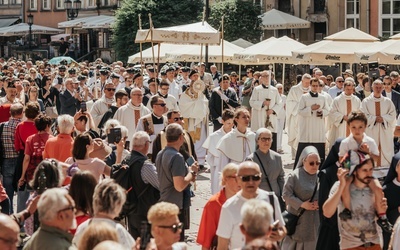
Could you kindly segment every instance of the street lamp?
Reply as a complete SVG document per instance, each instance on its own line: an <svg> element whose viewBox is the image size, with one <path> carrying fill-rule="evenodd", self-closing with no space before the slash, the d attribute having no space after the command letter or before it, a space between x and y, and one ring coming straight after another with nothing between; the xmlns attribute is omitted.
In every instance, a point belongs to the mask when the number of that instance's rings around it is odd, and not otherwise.
<svg viewBox="0 0 400 250"><path fill-rule="evenodd" d="M67 15L70 20L72 20L78 16L79 11L81 8L81 1L79 0L75 0L73 1L69 0L65 0L64 2L64 6L67 11Z"/></svg>
<svg viewBox="0 0 400 250"><path fill-rule="evenodd" d="M31 49L32 33L33 17L33 16L30 12L29 15L27 17L27 22L29 26L29 39L28 46L29 44L29 49Z"/></svg>

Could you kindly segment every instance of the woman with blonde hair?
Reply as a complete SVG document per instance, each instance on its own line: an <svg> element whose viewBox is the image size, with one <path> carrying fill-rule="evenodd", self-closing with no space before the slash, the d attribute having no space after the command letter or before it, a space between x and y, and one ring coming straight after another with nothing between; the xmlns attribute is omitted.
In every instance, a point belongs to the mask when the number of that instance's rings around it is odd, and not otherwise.
<svg viewBox="0 0 400 250"><path fill-rule="evenodd" d="M230 163L223 168L222 173L221 184L223 188L217 193L211 197L205 205L203 211L201 220L198 232L197 243L201 245L203 249L210 249L211 247L216 245L217 236L216 235L220 214L223 205L225 201L237 193L240 189L239 185L236 178L238 169L238 164Z"/></svg>

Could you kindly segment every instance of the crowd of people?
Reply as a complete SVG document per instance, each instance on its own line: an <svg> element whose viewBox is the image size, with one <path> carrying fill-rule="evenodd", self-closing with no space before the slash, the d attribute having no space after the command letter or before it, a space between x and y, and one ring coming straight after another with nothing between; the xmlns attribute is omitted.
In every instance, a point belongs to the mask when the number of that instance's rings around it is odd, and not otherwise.
<svg viewBox="0 0 400 250"><path fill-rule="evenodd" d="M387 72L384 65L380 66L380 78L374 79L363 73L355 74L349 69L337 76L326 75L318 68L298 76L297 82L286 95L271 71L247 69L245 78L240 79L236 72L222 75L214 64L208 73L204 63L187 66L168 63L160 68L146 65L142 68L126 67L120 61L107 65L100 60L69 65L63 62L58 67L43 61L0 60L0 139L1 163L0 200L0 249L55 249L187 249L185 232L191 224L190 209L192 199L196 199L196 177L204 171L210 171L209 189L212 196L203 209L196 242L204 249L281 249L285 250L334 249L400 249L400 222L396 222L400 212L400 200L397 195L400 189L398 141L400 134L400 80L398 71ZM293 161L293 171L285 174L282 158L283 151L282 133L287 133Z"/></svg>

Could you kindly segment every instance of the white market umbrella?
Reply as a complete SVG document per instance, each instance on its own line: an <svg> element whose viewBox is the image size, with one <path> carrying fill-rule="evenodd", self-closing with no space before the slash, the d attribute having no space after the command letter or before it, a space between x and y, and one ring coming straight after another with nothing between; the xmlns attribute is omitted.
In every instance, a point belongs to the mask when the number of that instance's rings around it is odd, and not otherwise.
<svg viewBox="0 0 400 250"><path fill-rule="evenodd" d="M165 58L165 54L168 52L173 52L181 48L182 46L183 45L173 44L163 44L160 48L160 56L159 61L160 63L164 63L166 62ZM152 47L142 51L142 59L143 63L147 64L148 63L153 63L153 60ZM128 63L135 63L140 62L140 52L128 57ZM153 46L154 50L158 52L158 44Z"/></svg>
<svg viewBox="0 0 400 250"><path fill-rule="evenodd" d="M135 43L144 43L148 42L165 43L192 44L220 44L220 32L204 21L195 23L182 25L163 28L142 29L137 31Z"/></svg>
<svg viewBox="0 0 400 250"><path fill-rule="evenodd" d="M242 48L247 48L254 45L254 44L244 39L240 38L236 40L231 42L233 44L238 46Z"/></svg>
<svg viewBox="0 0 400 250"><path fill-rule="evenodd" d="M294 58L303 61L307 60L311 63L318 64L317 62L325 62L327 65L335 63L356 63L358 60L354 52L362 48L367 48L379 42L379 39L357 29L353 28L347 29L327 37L322 41L312 44L302 49L295 50L291 51Z"/></svg>
<svg viewBox="0 0 400 250"><path fill-rule="evenodd" d="M234 53L239 52L244 49L225 40L223 43L224 45L224 54L221 53L222 49L222 43L219 45L210 45L208 53L208 61L212 63L219 63L226 62L236 64L234 60ZM182 45L174 51L169 52L165 55L167 61L177 61L196 62L203 61L199 54L200 49L198 45Z"/></svg>
<svg viewBox="0 0 400 250"><path fill-rule="evenodd" d="M261 28L265 30L269 30L290 29L296 29L309 28L310 26L310 22L306 20L291 15L275 9L272 9L259 16L260 17L262 22L261 24Z"/></svg>
<svg viewBox="0 0 400 250"><path fill-rule="evenodd" d="M21 36L28 35L29 33L29 25L26 23L20 23L18 24L6 27L0 28L0 36L8 37L13 36ZM32 35L33 34L58 34L64 31L59 29L43 26L33 24L31 28Z"/></svg>
<svg viewBox="0 0 400 250"><path fill-rule="evenodd" d="M383 41L382 43L371 46L367 48L363 48L355 52L355 54L361 63L365 63L377 61L377 62L385 64L400 64L400 36L398 33L397 35L391 36L389 40Z"/></svg>

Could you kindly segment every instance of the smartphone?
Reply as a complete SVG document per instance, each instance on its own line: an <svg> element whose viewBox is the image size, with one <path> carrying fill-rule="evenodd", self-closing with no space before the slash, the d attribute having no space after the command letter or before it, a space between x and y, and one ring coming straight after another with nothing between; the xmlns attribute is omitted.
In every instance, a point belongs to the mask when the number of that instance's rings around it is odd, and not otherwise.
<svg viewBox="0 0 400 250"><path fill-rule="evenodd" d="M80 108L82 113L86 112L87 111L87 107L86 102L82 101L80 104Z"/></svg>
<svg viewBox="0 0 400 250"><path fill-rule="evenodd" d="M279 220L276 220L272 225L272 231L277 231L278 230Z"/></svg>
<svg viewBox="0 0 400 250"><path fill-rule="evenodd" d="M140 250L144 250L146 249L149 242L150 242L151 236L151 226L147 221L143 221L141 222L140 237Z"/></svg>
<svg viewBox="0 0 400 250"><path fill-rule="evenodd" d="M46 189L46 181L47 183L46 178L47 180L45 173L44 167L42 165L39 170L38 185L39 183L37 191L38 195L39 194L45 193L44 192Z"/></svg>
<svg viewBox="0 0 400 250"><path fill-rule="evenodd" d="M58 84L60 84L60 85L63 83L63 79L60 77L58 77L57 80L58 80Z"/></svg>
<svg viewBox="0 0 400 250"><path fill-rule="evenodd" d="M117 143L121 140L122 135L121 134L121 128L112 128L111 127L110 132L107 137L108 137L108 143L112 144Z"/></svg>
<svg viewBox="0 0 400 250"><path fill-rule="evenodd" d="M124 149L128 150L129 152L130 148L130 141L125 141L125 144Z"/></svg>
<svg viewBox="0 0 400 250"><path fill-rule="evenodd" d="M191 155L186 161L187 165L189 166L194 165L192 164L196 161L195 160Z"/></svg>

